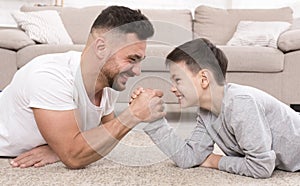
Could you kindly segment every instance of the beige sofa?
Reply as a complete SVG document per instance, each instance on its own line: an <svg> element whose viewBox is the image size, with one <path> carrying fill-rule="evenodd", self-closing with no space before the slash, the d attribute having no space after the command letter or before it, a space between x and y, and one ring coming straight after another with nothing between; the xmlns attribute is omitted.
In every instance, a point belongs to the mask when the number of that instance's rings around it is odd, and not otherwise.
<svg viewBox="0 0 300 186"><path fill-rule="evenodd" d="M203 6L196 7L194 19L190 10L142 10L153 22L156 31L154 37L149 41L146 53L147 57L142 64L142 72L141 76L130 79L127 85L127 89L120 94L119 103L127 103L129 98L130 92L139 85L155 88L163 89L165 93L165 99L170 105L176 103L177 99L169 92L170 87L168 70L164 64L164 58L175 46L189 40L199 37L204 37L209 39L223 50L229 59L229 63L227 81L254 86L259 88L273 95L287 104L300 104L300 60L300 26L293 24L292 29L282 34L279 39L279 49L266 47L250 46L226 46L226 44L233 35L240 20L267 21L284 21L293 23L292 9L288 8L261 10L227 10ZM82 50L88 34L90 26L95 18L101 11L105 7L99 6L82 8L40 7L27 7L25 6L20 9L25 12L49 9L56 9L60 14L61 18L68 33L73 41L74 45L59 45L37 44L27 37L25 33L18 29L0 30L0 89L3 89L11 80L15 72L36 56L43 54L58 52L64 52L70 50ZM5 42L2 38L6 38Z"/></svg>

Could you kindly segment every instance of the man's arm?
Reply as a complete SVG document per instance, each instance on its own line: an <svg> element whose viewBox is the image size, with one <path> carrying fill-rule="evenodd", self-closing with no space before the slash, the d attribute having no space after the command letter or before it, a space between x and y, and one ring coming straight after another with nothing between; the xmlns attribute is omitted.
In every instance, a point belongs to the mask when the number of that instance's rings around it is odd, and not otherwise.
<svg viewBox="0 0 300 186"><path fill-rule="evenodd" d="M80 131L76 118L78 118L73 110L67 111L53 111L41 109L33 109L34 115L40 131L44 138L48 144L58 156L65 165L71 168L81 168L101 158L111 151L124 136L137 124L142 121L151 121L164 116L166 114L161 110L162 104L161 99L157 97L155 93L147 92L149 93L144 93L132 104L116 118L112 119L113 114L103 118L104 125L85 131Z"/></svg>
<svg viewBox="0 0 300 186"><path fill-rule="evenodd" d="M39 146L21 154L10 162L13 167L27 168L32 166L36 167L40 167L59 161L59 159L55 152L46 144L46 145ZM115 117L114 112L110 114L102 117L101 122L102 120L102 124L104 124L114 119Z"/></svg>
<svg viewBox="0 0 300 186"><path fill-rule="evenodd" d="M16 167L25 168L33 166L36 167L40 167L59 161L59 159L58 157L52 149L47 145L43 145L34 148L28 151L21 154L17 157L12 160L11 161L10 163L12 167Z"/></svg>
<svg viewBox="0 0 300 186"><path fill-rule="evenodd" d="M115 118L115 114L113 113L111 113L107 115L102 117L101 122L103 124L104 124L114 119Z"/></svg>

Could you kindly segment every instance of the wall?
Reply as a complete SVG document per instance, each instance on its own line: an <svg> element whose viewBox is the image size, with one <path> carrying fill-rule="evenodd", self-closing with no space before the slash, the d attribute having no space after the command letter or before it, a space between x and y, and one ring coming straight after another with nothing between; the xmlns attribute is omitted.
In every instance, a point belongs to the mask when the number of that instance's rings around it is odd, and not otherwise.
<svg viewBox="0 0 300 186"><path fill-rule="evenodd" d="M276 8L285 6L289 6L293 8L295 17L300 17L300 0L64 0L64 6L76 7L80 7L98 5L124 5L133 8L155 8L178 9L189 9L193 12L196 7L200 5L207 5L222 8ZM0 0L0 27L16 27L16 24L12 17L11 18L10 12L19 10L20 7L25 4L28 5L33 5L39 3L39 4L54 5L55 0Z"/></svg>
<svg viewBox="0 0 300 186"><path fill-rule="evenodd" d="M292 8L294 12L294 17L300 17L300 0L232 0L232 8L251 8L249 9L256 8L266 8L264 9L271 8L278 8L288 6Z"/></svg>

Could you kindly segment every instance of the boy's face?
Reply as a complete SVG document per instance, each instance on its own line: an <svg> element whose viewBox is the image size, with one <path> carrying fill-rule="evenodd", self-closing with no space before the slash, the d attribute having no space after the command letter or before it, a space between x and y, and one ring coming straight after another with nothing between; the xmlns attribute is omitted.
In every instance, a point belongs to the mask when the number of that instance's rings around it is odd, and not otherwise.
<svg viewBox="0 0 300 186"><path fill-rule="evenodd" d="M183 108L195 106L199 106L199 89L197 85L199 85L199 80L196 75L195 75L189 70L184 61L177 63L171 62L169 68L170 66L170 73L173 86L172 85L171 91L175 94L178 99L180 106Z"/></svg>

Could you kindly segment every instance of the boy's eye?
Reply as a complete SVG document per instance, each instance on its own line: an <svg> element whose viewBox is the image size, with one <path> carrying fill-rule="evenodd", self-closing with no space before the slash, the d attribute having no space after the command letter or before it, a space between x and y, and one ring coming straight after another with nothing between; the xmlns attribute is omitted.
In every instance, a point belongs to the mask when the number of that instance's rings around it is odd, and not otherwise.
<svg viewBox="0 0 300 186"><path fill-rule="evenodd" d="M177 78L176 77L175 82L178 82L182 79Z"/></svg>

